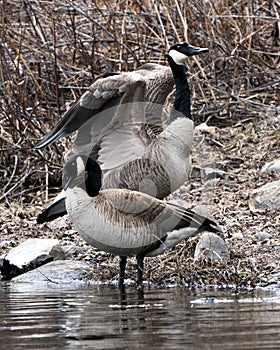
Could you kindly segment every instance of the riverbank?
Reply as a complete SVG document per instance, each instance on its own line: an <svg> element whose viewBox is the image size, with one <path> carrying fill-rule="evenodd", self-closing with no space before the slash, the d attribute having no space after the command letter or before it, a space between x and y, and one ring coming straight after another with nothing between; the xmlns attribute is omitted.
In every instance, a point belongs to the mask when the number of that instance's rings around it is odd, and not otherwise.
<svg viewBox="0 0 280 350"><path fill-rule="evenodd" d="M261 172L262 166L278 157L279 141L279 116L268 116L241 121L231 127L206 129L202 132L197 132L193 161L196 168L203 169L207 168L215 169L214 176L206 177L197 176L197 169L192 178L169 198L185 200L192 206L198 206L207 211L223 229L222 236L228 247L230 254L230 260L211 262L203 259L195 262L194 255L195 247L199 239L199 235L177 245L175 249L158 257L146 259L145 278L157 286L166 286L170 284L185 284L189 286L216 285L222 286L233 285L244 287L264 286L274 282L272 277L280 273L279 257L280 245L280 211L271 210L259 211L249 205L250 196L253 190L263 185L279 179L279 172ZM38 197L30 204L9 201L9 209L1 208L2 224L0 256L28 238L57 238L66 253L67 259L78 260L88 262L92 267L92 279L104 281L116 280L118 276L118 258L97 250L85 243L73 229L69 218L65 216L45 225L36 225L36 217L42 207L42 198ZM136 260L130 258L127 269L127 278L135 279Z"/></svg>

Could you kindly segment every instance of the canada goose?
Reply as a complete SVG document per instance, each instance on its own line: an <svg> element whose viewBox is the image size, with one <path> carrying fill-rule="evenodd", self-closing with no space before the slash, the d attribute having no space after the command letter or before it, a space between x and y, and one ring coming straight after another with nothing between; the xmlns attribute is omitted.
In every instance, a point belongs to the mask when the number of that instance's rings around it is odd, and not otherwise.
<svg viewBox="0 0 280 350"><path fill-rule="evenodd" d="M167 55L170 67L148 64L133 72L110 75L96 81L74 106L69 110L55 128L35 146L40 148L79 128L76 141L78 145L76 153L91 153L91 157L102 163L101 167L104 173L103 184L104 188L126 188L141 191L161 199L180 187L185 182L190 166L190 153L193 137L193 123L190 118L190 93L184 63L187 57L208 51L208 49L195 47L185 42L171 46ZM169 124L164 130L160 120L161 112L158 103L144 103L145 99L149 101L163 103L170 91L170 68L176 86L176 93L173 110L170 117ZM65 214L63 199L60 195L59 202L55 201L39 215L38 222L42 223ZM155 85L159 79L161 83L161 93L156 94Z"/></svg>
<svg viewBox="0 0 280 350"><path fill-rule="evenodd" d="M175 79L176 89L176 94L174 104L174 111L179 111L186 117L191 118L190 107L190 94L188 82L186 76L185 62L187 57L207 52L209 48L201 48L190 45L186 42L181 42L170 47L167 54L169 65L170 67L149 63L143 65L133 72L120 73L114 72L101 74L81 97L64 115L60 122L44 137L34 147L39 149L54 142L78 129L89 120L93 120L92 128L100 130L107 123L102 123L99 118L95 122L95 117L103 111L124 103L135 102L135 98L138 98L138 102L149 102L145 105L148 109L152 106L163 105L167 97L172 90ZM152 120L148 120L151 116L149 112L145 111L144 122L149 125L154 123L158 126L158 120L160 116L157 109L157 113L152 113ZM109 118L113 119L114 115L110 113ZM91 140L92 145L97 140ZM142 95L143 99L138 96Z"/></svg>
<svg viewBox="0 0 280 350"><path fill-rule="evenodd" d="M119 284L123 283L127 256L136 256L137 262L137 284L142 285L143 261L145 256L156 256L173 247L180 241L205 230L215 232L220 231L215 222L199 214L185 208L167 203L143 193L126 189L101 189L101 180L102 172L97 162L83 155L75 155L70 158L65 167L64 178L66 197L66 208L74 225L81 236L86 242L99 249L120 256L120 265Z"/></svg>

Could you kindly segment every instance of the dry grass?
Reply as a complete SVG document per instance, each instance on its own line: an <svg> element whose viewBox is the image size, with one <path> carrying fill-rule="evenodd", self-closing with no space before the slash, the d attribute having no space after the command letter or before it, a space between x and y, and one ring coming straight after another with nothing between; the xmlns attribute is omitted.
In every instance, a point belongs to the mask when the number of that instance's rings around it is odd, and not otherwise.
<svg viewBox="0 0 280 350"><path fill-rule="evenodd" d="M280 93L279 70L280 66L279 53L279 2L258 0L230 2L225 0L209 1L198 0L182 1L161 0L157 1L119 0L49 1L33 0L12 1L3 0L0 12L0 74L1 78L0 99L0 135L1 207L7 211L2 221L3 229L7 234L15 228L24 232L24 220L33 220L41 205L60 185L60 169L70 141L65 140L40 152L34 150L33 146L44 134L52 128L70 103L80 96L96 75L109 70L125 71L134 69L145 62L165 63L165 53L169 45L185 39L196 46L207 46L210 50L209 55L200 56L188 61L193 100L193 112L196 124L205 121L222 129L245 120L255 123L259 120L276 116Z"/></svg>

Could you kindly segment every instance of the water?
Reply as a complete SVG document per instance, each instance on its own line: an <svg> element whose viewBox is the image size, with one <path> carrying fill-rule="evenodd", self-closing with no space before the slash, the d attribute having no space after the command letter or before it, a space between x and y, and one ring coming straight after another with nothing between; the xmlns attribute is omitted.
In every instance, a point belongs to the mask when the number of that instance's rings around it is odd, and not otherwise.
<svg viewBox="0 0 280 350"><path fill-rule="evenodd" d="M40 286L25 284L1 283L0 288L0 332L1 336L0 349L10 350L23 348L34 349L171 349L280 349L280 290L257 290L250 292L236 292L232 290L206 289L189 290L176 288L166 289L146 289L143 294L132 288L128 288L123 292L113 286L90 286L79 288Z"/></svg>

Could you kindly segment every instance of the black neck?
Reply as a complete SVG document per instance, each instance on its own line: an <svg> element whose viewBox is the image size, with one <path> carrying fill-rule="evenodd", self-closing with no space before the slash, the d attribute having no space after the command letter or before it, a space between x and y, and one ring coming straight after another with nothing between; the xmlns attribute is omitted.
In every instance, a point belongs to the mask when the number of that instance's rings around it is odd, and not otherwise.
<svg viewBox="0 0 280 350"><path fill-rule="evenodd" d="M176 91L173 109L172 114L170 118L170 122L174 120L180 116L184 116L191 119L190 100L190 93L188 81L186 75L186 69L185 65L180 65L175 63L173 59L169 55L168 57L169 64L172 71L175 82ZM181 113L175 113L179 111Z"/></svg>
<svg viewBox="0 0 280 350"><path fill-rule="evenodd" d="M102 175L100 167L95 161L90 158L89 157L87 161L86 168L85 185L87 194L91 197L97 196L99 193L101 186L101 179Z"/></svg>

